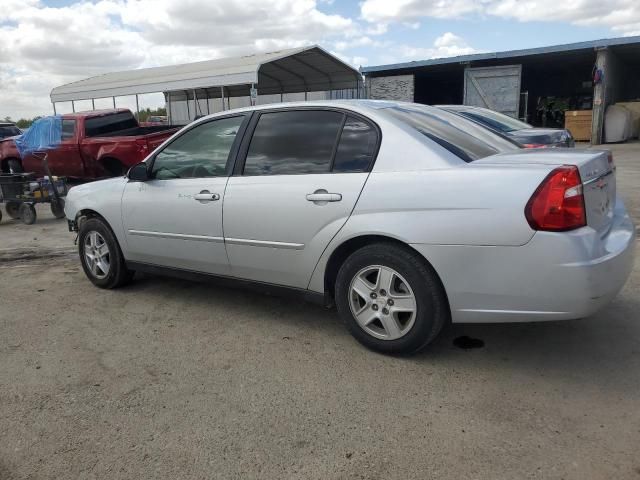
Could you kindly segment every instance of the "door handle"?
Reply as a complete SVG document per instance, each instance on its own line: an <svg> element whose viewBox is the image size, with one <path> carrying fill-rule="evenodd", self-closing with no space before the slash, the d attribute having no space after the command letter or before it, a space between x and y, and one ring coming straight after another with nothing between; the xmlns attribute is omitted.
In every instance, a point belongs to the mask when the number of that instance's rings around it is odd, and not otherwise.
<svg viewBox="0 0 640 480"><path fill-rule="evenodd" d="M314 193L306 195L306 199L319 205L324 205L329 202L337 202L342 200L342 195L338 193L330 193L323 189L317 189Z"/></svg>
<svg viewBox="0 0 640 480"><path fill-rule="evenodd" d="M199 193L193 195L193 198L198 201L202 203L204 203L212 201L216 201L220 199L220 195L216 193L212 193L207 190L204 190Z"/></svg>

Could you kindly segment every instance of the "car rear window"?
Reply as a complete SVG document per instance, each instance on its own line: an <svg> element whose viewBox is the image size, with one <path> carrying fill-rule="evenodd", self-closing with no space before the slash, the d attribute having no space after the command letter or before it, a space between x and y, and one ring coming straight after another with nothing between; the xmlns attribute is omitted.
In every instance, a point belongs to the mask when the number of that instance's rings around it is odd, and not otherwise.
<svg viewBox="0 0 640 480"><path fill-rule="evenodd" d="M463 160L469 162L495 154L519 150L518 145L514 142L458 115L431 107L418 105L409 105L407 106L395 106L384 109L385 113L410 126L416 130Z"/></svg>
<svg viewBox="0 0 640 480"><path fill-rule="evenodd" d="M120 112L112 114L96 117L90 117L85 120L85 137L94 137L132 128L138 127L137 122L131 112Z"/></svg>

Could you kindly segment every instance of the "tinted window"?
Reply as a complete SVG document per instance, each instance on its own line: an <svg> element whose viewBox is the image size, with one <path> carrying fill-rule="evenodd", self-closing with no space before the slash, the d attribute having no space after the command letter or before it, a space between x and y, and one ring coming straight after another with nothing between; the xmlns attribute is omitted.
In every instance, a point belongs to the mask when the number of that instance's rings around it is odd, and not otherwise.
<svg viewBox="0 0 640 480"><path fill-rule="evenodd" d="M76 120L62 119L62 127L61 140L69 140L74 138L76 125Z"/></svg>
<svg viewBox="0 0 640 480"><path fill-rule="evenodd" d="M333 170L335 172L358 172L367 171L373 160L377 143L377 132L371 125L366 122L355 117L347 116L336 153Z"/></svg>
<svg viewBox="0 0 640 480"><path fill-rule="evenodd" d="M119 131L138 127L138 123L131 112L120 112L112 114L96 117L87 118L85 121L85 136L90 137L103 135Z"/></svg>
<svg viewBox="0 0 640 480"><path fill-rule="evenodd" d="M458 113L463 115L497 130L506 133L523 129L531 128L530 125L503 114L489 110L482 109L484 110L463 110Z"/></svg>
<svg viewBox="0 0 640 480"><path fill-rule="evenodd" d="M334 111L288 111L261 114L250 144L244 168L244 175L275 175L321 173L329 172L334 149L344 115Z"/></svg>
<svg viewBox="0 0 640 480"><path fill-rule="evenodd" d="M502 136L458 115L431 107L414 105L409 107L398 106L385 109L384 112L409 125L463 160L468 162L499 153L519 150L518 145Z"/></svg>
<svg viewBox="0 0 640 480"><path fill-rule="evenodd" d="M4 127L0 127L0 138L4 138L19 135L21 134L21 132L17 127L11 126L2 126Z"/></svg>
<svg viewBox="0 0 640 480"><path fill-rule="evenodd" d="M153 166L152 177L158 179L167 179L224 176L226 172L227 161L234 141L244 119L243 115L208 122L193 128L176 139L156 155Z"/></svg>

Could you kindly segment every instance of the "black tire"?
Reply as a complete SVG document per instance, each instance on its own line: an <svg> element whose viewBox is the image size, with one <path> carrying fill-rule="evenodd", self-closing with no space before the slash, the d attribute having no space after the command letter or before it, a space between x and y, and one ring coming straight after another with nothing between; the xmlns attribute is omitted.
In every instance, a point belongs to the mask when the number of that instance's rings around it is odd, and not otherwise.
<svg viewBox="0 0 640 480"><path fill-rule="evenodd" d="M52 213L56 219L60 219L65 218L65 211L64 213L65 202L63 198L57 199L55 197L51 199L50 209Z"/></svg>
<svg viewBox="0 0 640 480"><path fill-rule="evenodd" d="M364 247L351 254L343 264L338 273L335 286L335 300L338 311L353 336L361 343L371 349L382 353L406 355L416 353L424 348L436 337L450 317L450 313L445 291L436 273L420 255L407 248L391 243L376 243ZM407 283L415 296L415 318L411 327L407 324L408 331L400 338L392 339L381 339L375 337L358 324L351 310L351 283L357 274L368 267L376 268L373 266L382 266L395 270Z"/></svg>
<svg viewBox="0 0 640 480"><path fill-rule="evenodd" d="M35 208L32 204L22 203L19 208L19 214L21 219L24 224L30 225L36 222L37 216Z"/></svg>
<svg viewBox="0 0 640 480"><path fill-rule="evenodd" d="M108 225L101 218L89 218L82 222L79 229L78 245L80 258L83 270L90 281L98 287L106 289L112 289L120 287L130 282L134 276L134 272L126 268L125 260L115 236ZM97 232L102 238L108 249L108 256L109 266L107 274L104 278L100 278L93 273L85 255L85 251L87 238L92 232Z"/></svg>
<svg viewBox="0 0 640 480"><path fill-rule="evenodd" d="M16 159L9 159L7 163L8 171L13 174L18 173L23 173L24 171L21 161Z"/></svg>
<svg viewBox="0 0 640 480"><path fill-rule="evenodd" d="M5 206L6 211L10 218L15 219L19 219L20 217L20 206L21 206L20 202L10 201L8 201Z"/></svg>

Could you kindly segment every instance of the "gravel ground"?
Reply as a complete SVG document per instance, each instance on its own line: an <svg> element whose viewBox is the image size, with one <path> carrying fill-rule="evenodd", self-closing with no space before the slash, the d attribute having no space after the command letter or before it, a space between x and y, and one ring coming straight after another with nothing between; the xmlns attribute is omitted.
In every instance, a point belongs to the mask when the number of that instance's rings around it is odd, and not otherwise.
<svg viewBox="0 0 640 480"><path fill-rule="evenodd" d="M640 269L636 266L624 290L610 306L592 318L577 321L506 325L455 325L447 328L428 351L414 358L390 358L367 351L351 338L332 310L274 297L177 280L145 276L121 291L102 291L91 286L81 271L66 225L48 217L44 207L37 223L30 228L4 218L0 227L0 479L302 478L575 479L640 479ZM635 219L640 219L640 144L615 145L619 187ZM464 349L454 344L463 335L483 342L481 348Z"/></svg>

